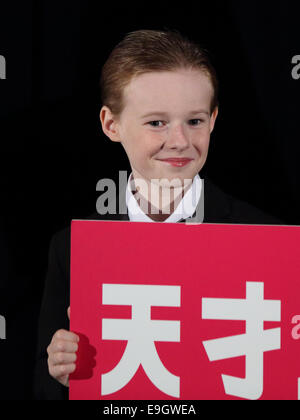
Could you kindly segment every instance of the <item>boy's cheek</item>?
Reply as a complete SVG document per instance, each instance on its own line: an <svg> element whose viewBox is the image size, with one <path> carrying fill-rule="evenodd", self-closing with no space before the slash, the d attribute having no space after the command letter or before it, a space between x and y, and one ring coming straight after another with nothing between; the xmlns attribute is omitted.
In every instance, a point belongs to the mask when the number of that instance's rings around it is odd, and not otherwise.
<svg viewBox="0 0 300 420"><path fill-rule="evenodd" d="M199 147L201 151L207 151L209 147L210 143L210 133L209 128L206 133L203 134L200 138L198 144L199 142Z"/></svg>

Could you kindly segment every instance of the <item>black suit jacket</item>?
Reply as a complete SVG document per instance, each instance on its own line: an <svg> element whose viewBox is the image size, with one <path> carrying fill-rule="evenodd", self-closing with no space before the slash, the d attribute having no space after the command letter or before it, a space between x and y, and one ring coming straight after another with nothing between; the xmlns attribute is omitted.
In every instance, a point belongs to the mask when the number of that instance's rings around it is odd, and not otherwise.
<svg viewBox="0 0 300 420"><path fill-rule="evenodd" d="M51 377L48 372L47 357L46 349L50 342L54 333L60 329L69 329L69 323L67 315L67 310L70 300L70 226L54 235L51 241L49 250L48 269L45 282L44 294L40 313L39 332L35 378L34 394L36 399L52 399L59 400L68 398L68 388L61 385ZM237 199L219 189L216 185L209 180L205 178L204 195L204 223L237 224L272 224L277 225L282 223L274 217L267 214L247 203ZM97 212L86 219L95 220L120 220L129 221L128 214L121 214L100 216ZM116 208L118 209L118 198Z"/></svg>

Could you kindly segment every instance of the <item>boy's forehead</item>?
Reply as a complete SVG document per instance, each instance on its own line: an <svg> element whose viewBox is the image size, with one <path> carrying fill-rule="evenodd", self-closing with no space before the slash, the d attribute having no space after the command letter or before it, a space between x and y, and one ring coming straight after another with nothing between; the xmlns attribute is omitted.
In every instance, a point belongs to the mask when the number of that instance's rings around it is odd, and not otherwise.
<svg viewBox="0 0 300 420"><path fill-rule="evenodd" d="M167 109L177 104L180 108L184 109L191 107L193 111L195 107L205 107L209 110L213 90L211 82L206 74L199 70L182 70L178 71L151 72L136 76L129 83L124 90L124 96L126 105L133 109L140 112L149 111L149 112Z"/></svg>

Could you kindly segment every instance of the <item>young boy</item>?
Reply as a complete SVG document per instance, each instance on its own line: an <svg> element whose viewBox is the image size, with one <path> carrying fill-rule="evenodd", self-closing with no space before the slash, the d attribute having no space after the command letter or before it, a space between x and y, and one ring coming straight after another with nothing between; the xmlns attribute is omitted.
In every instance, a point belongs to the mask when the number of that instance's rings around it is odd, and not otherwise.
<svg viewBox="0 0 300 420"><path fill-rule="evenodd" d="M142 30L130 33L115 47L103 68L101 78L102 106L100 117L103 131L112 141L121 143L127 154L132 170L124 196L117 199L126 201L127 214L103 215L93 214L90 219L120 220L148 222L181 222L194 217L205 194L204 207L204 223L277 223L277 221L251 206L224 193L209 181L205 179L205 187L198 174L207 160L210 138L218 113L218 83L215 71L204 51L175 31L162 31ZM49 253L49 263L41 312L39 344L39 359L37 364L35 389L37 399L60 399L67 398L68 377L76 368L76 352L78 348L78 336L69 331L68 318L70 314L69 304L70 260L70 228L53 236Z"/></svg>

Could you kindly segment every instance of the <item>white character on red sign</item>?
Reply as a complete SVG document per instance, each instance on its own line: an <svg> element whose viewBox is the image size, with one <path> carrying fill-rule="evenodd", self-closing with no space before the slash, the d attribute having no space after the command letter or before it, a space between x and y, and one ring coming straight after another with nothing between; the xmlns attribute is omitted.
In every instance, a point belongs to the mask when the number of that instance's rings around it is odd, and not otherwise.
<svg viewBox="0 0 300 420"><path fill-rule="evenodd" d="M246 356L246 377L244 378L222 375L222 378L226 394L250 400L256 400L260 398L263 392L263 362L264 352L281 349L281 333L280 328L264 330L264 322L267 321L281 322L281 301L269 300L264 300L264 283L247 282L247 286L246 299L218 299L202 298L202 315L203 319L223 320L242 320L246 321L246 333L241 335L232 336L203 342L206 351L210 361L214 361L242 356Z"/></svg>
<svg viewBox="0 0 300 420"><path fill-rule="evenodd" d="M125 285L103 284L103 295L102 304L107 305L121 305L132 306L132 319L102 319L102 340L128 340L125 351L118 365L111 371L101 376L101 395L107 395L116 392L126 386L133 377L141 364L150 381L160 390L168 395L179 398L180 390L180 378L170 373L161 362L155 346L155 341L162 342L180 342L180 321L169 321L151 320L151 307L180 307L180 286L133 285Z"/></svg>

